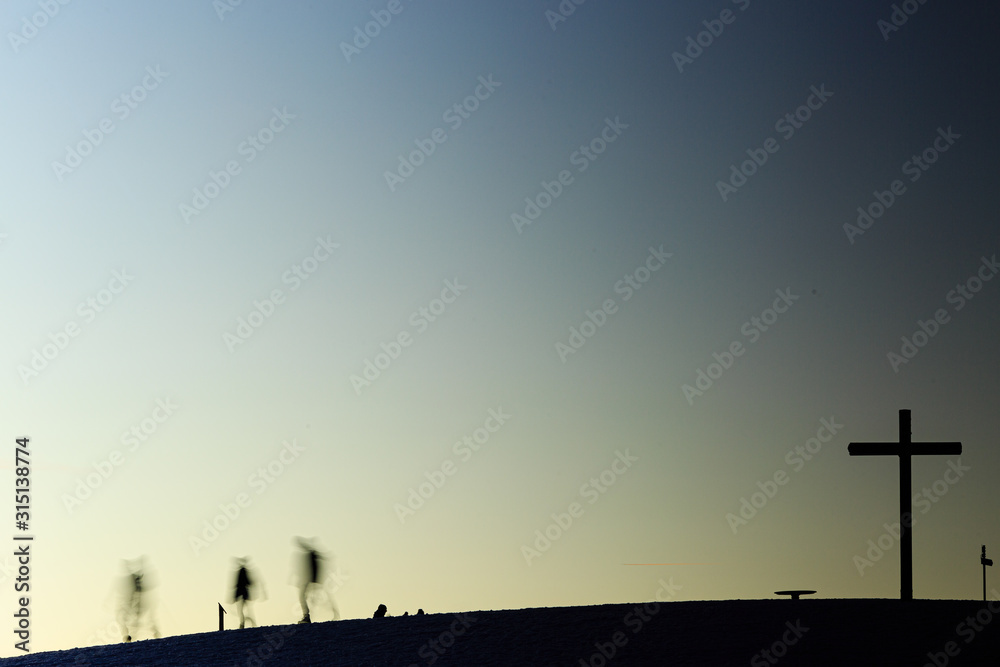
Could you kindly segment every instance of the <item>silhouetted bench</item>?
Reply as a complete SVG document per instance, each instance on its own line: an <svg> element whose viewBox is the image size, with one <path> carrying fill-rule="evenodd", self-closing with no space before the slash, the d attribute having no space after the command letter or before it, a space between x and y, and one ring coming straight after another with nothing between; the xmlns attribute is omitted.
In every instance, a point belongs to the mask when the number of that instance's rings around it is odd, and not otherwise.
<svg viewBox="0 0 1000 667"><path fill-rule="evenodd" d="M799 600L801 595L815 594L817 592L813 590L787 590L785 591L776 591L775 594L778 595L790 595L792 600Z"/></svg>

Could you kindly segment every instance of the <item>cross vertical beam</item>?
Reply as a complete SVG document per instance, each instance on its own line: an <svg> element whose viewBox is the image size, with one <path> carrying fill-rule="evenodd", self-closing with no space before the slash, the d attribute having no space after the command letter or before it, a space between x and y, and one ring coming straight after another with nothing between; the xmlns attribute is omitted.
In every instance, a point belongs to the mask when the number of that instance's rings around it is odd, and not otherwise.
<svg viewBox="0 0 1000 667"><path fill-rule="evenodd" d="M912 485L911 460L913 455L959 455L962 451L962 444L958 442L930 443L913 443L911 439L911 415L909 410L899 410L899 441L895 443L850 443L848 448L850 456L863 455L896 455L899 459L900 547L900 594L902 600L913 600L912 577L912 510L911 489Z"/></svg>
<svg viewBox="0 0 1000 667"><path fill-rule="evenodd" d="M911 438L911 414L909 410L899 410L899 436L900 440L899 467L900 533L900 560L901 594L901 600L912 600L913 595L912 582L912 501L911 497L912 481L911 456L910 452Z"/></svg>

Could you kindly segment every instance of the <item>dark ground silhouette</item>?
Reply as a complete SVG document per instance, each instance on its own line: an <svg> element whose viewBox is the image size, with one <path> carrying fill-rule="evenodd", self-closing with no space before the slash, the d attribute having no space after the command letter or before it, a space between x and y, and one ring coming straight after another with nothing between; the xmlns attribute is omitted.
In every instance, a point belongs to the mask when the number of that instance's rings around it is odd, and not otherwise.
<svg viewBox="0 0 1000 667"><path fill-rule="evenodd" d="M979 601L802 599L798 601L770 600L645 603L389 617L374 624L370 619L254 628L30 655L4 661L4 665L199 665L207 667L302 665L376 665L383 667L433 664L437 667L462 666L603 665L607 666L706 667L730 665L922 667L926 665L996 666L1000 657L1000 602L988 607Z"/></svg>

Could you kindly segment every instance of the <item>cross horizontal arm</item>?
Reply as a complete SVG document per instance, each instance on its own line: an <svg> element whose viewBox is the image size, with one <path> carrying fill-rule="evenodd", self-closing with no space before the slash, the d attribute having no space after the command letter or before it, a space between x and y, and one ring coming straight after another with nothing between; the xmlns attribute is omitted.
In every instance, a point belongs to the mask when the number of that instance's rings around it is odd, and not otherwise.
<svg viewBox="0 0 1000 667"><path fill-rule="evenodd" d="M958 442L944 442L942 443L913 443L903 446L899 443L850 443L848 449L851 456L879 455L958 455L962 453L962 444Z"/></svg>
<svg viewBox="0 0 1000 667"><path fill-rule="evenodd" d="M900 452L900 443L850 443L848 447L849 455L853 456L864 455L898 455Z"/></svg>

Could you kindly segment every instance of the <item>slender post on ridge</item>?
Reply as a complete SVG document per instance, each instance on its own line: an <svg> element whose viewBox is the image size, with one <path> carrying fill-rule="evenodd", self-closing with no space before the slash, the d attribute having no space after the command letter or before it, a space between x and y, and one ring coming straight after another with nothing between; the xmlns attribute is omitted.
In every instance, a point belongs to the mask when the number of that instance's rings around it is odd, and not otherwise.
<svg viewBox="0 0 1000 667"><path fill-rule="evenodd" d="M220 602L218 605L218 616L219 628L218 626L219 631L224 631L224 614L227 613L224 609Z"/></svg>
<svg viewBox="0 0 1000 667"><path fill-rule="evenodd" d="M986 602L987 601L986 590L986 567L994 565L992 559L986 558L986 549L985 545L982 545L981 561L983 572L983 601Z"/></svg>

